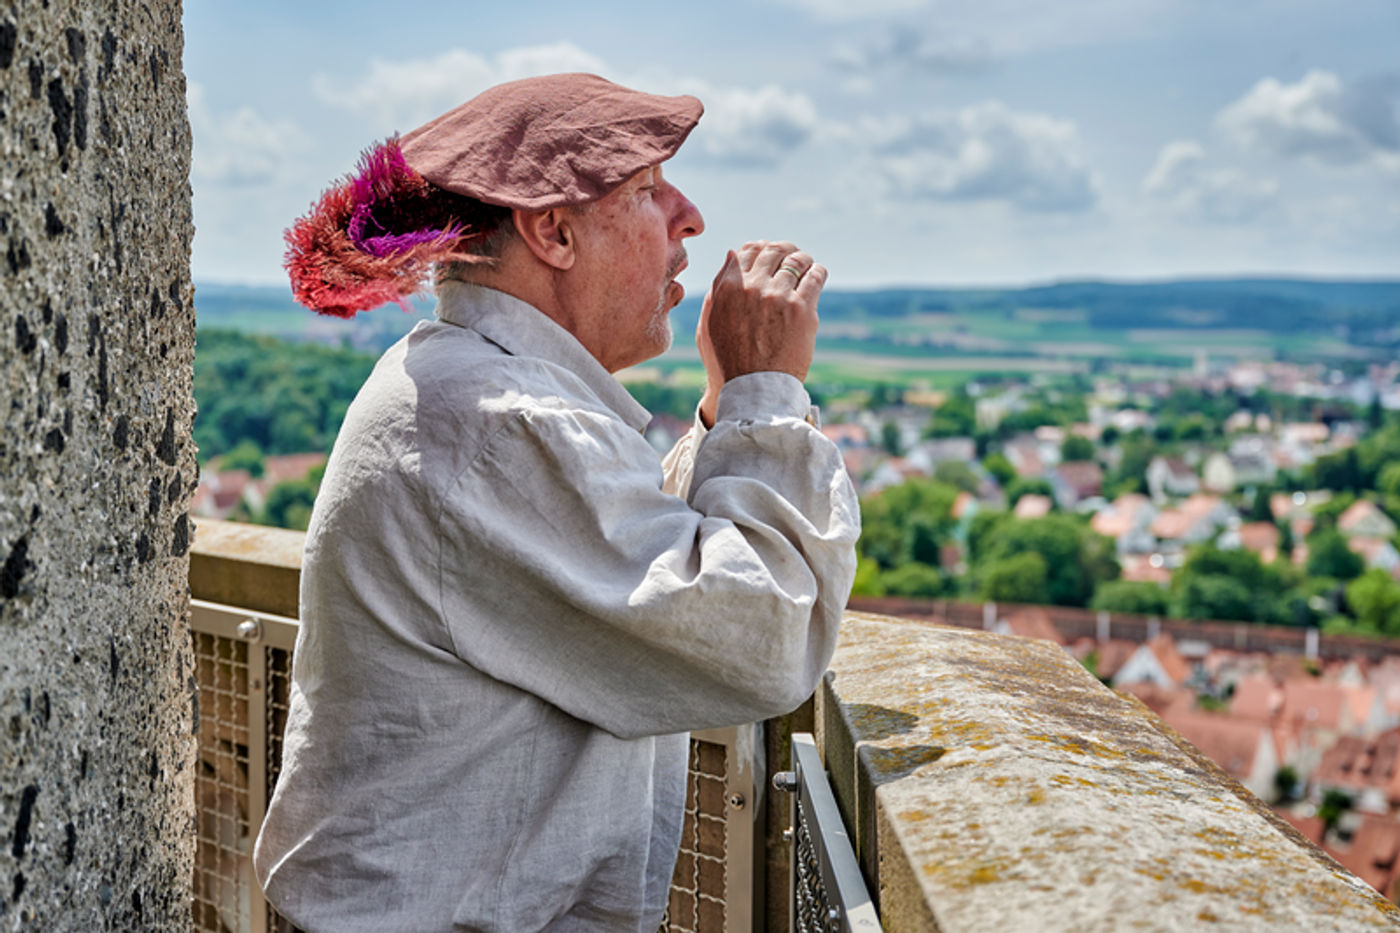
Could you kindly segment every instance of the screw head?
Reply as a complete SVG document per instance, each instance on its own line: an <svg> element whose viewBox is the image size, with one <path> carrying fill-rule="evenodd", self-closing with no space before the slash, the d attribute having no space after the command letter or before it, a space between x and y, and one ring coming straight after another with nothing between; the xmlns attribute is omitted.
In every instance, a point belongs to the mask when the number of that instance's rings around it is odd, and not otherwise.
<svg viewBox="0 0 1400 933"><path fill-rule="evenodd" d="M237 635L241 638L247 641L256 641L260 639L261 633L261 626L257 620L249 618L242 621L237 628Z"/></svg>

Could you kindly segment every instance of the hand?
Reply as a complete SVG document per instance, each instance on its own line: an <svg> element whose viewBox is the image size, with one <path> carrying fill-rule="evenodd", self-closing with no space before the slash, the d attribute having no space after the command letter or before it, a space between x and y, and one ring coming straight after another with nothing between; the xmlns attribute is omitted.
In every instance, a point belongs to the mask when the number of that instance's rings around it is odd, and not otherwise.
<svg viewBox="0 0 1400 933"><path fill-rule="evenodd" d="M790 243L761 241L746 243L737 253L731 251L705 297L696 342L707 373L707 389L701 404L702 419L712 424L719 389L729 380L751 372L768 371L786 372L804 381L810 366L818 323L817 300L827 278L827 269Z"/></svg>

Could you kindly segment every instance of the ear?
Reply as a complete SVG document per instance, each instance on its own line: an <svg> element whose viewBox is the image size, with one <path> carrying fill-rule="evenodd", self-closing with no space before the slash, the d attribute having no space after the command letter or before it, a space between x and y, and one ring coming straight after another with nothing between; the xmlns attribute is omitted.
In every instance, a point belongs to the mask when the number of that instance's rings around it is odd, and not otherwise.
<svg viewBox="0 0 1400 933"><path fill-rule="evenodd" d="M540 211L513 210L513 222L521 240L540 261L558 270L566 270L572 267L576 258L574 231L571 226L570 212L563 208L553 208Z"/></svg>

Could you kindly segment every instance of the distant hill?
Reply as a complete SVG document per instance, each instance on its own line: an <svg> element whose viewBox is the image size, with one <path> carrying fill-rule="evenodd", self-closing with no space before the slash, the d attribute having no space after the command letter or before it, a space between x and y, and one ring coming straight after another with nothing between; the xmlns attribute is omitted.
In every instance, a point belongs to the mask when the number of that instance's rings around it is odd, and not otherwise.
<svg viewBox="0 0 1400 933"><path fill-rule="evenodd" d="M1015 288L900 288L863 291L829 291L823 295L821 310L824 325L867 325L883 335L906 328L930 330L930 316L951 315L944 324L999 318L1011 322L1058 320L1058 333L1072 332L1080 339L1100 338L1127 331L1253 331L1290 339L1316 335L1370 350L1400 346L1400 280L1326 280L1241 278L1131 283L1083 281ZM419 299L410 315L388 306L348 321L318 316L295 304L287 288L198 284L195 299L199 328L214 328L378 349L388 345L423 318L431 317L432 298ZM693 331L700 312L700 297L684 300L672 315L678 334ZM1039 332L1029 336L1040 339L1051 335Z"/></svg>

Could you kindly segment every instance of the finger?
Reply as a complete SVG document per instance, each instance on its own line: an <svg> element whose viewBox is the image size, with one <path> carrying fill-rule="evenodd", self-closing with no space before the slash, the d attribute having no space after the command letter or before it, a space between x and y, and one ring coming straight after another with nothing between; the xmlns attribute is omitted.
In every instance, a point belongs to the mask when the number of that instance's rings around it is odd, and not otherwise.
<svg viewBox="0 0 1400 933"><path fill-rule="evenodd" d="M715 289L731 270L737 271L741 264L741 258L731 249L726 254L724 262L714 278L711 289Z"/></svg>
<svg viewBox="0 0 1400 933"><path fill-rule="evenodd" d="M776 271L783 260L792 253L797 252L797 247L788 241L767 243L755 259L751 271L762 276L771 277Z"/></svg>
<svg viewBox="0 0 1400 933"><path fill-rule="evenodd" d="M784 257L774 274L775 278L791 278L785 283L795 288L799 285L803 277L814 264L813 258L804 251L799 250Z"/></svg>
<svg viewBox="0 0 1400 933"><path fill-rule="evenodd" d="M767 241L751 241L744 244L738 252L739 268L744 272L748 272L752 267L755 259L763 248L768 245Z"/></svg>
<svg viewBox="0 0 1400 933"><path fill-rule="evenodd" d="M801 300L815 304L819 294L828 279L828 270L821 263L814 263L807 271L798 283L796 288L798 296Z"/></svg>

